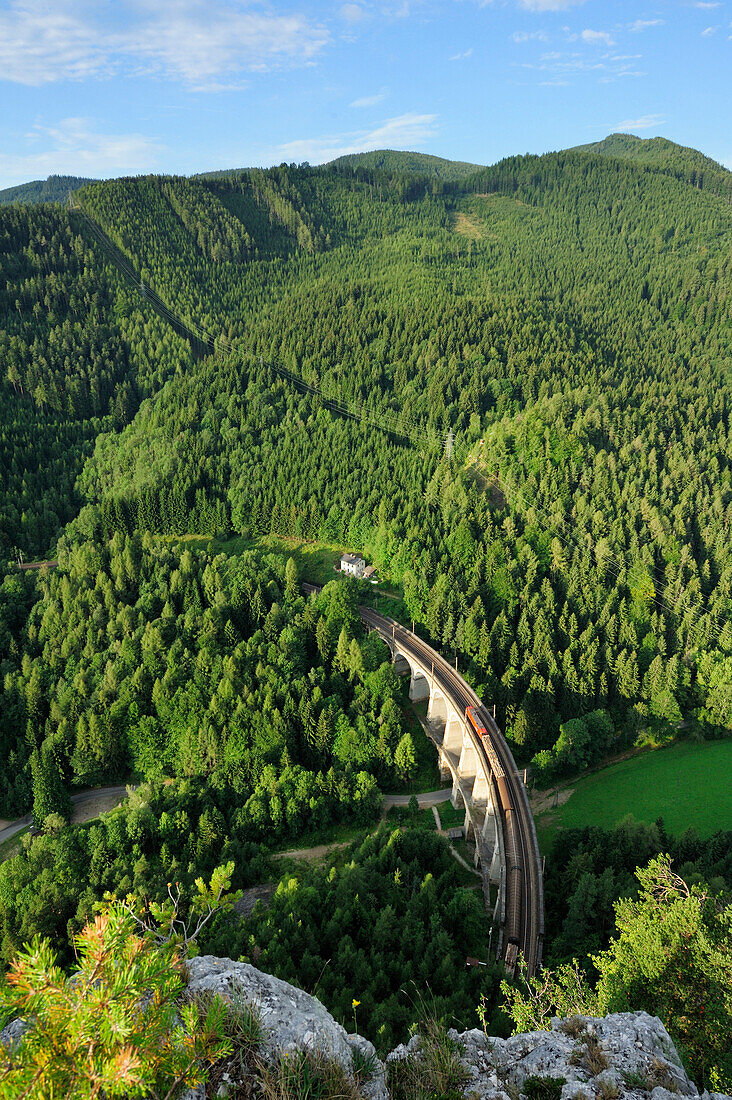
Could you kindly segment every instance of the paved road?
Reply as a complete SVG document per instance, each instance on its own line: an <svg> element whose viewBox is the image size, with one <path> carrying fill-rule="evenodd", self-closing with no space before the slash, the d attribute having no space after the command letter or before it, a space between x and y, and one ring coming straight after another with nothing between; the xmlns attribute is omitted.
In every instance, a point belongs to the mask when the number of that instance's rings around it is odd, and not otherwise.
<svg viewBox="0 0 732 1100"><path fill-rule="evenodd" d="M449 800L452 793L452 788L445 788L430 792L425 792L417 794L418 803L420 808L426 808L434 806ZM384 800L384 808L387 809L394 806L407 806L412 796L410 795L385 795Z"/></svg>
<svg viewBox="0 0 732 1100"><path fill-rule="evenodd" d="M127 786L112 786L80 792L72 797L72 803L76 805L101 797L117 796L121 799L127 796ZM28 814L11 823L0 831L0 843L10 839L23 829L30 825L32 820L32 815Z"/></svg>

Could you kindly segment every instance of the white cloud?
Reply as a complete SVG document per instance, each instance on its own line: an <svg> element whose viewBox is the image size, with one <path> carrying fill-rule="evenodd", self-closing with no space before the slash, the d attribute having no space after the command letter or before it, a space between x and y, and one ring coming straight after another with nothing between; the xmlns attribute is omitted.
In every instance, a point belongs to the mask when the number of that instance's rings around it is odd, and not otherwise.
<svg viewBox="0 0 732 1100"><path fill-rule="evenodd" d="M300 15L252 11L217 0L168 0L163 4L149 0L119 0L114 11L124 29L116 29L103 21L112 9L86 0L55 0L51 6L46 0L12 0L6 10L0 13L0 79L37 86L57 81L103 76L125 68L177 77L199 90L231 90L242 85L232 78L245 71L265 71L274 67L310 62L331 40L328 30Z"/></svg>
<svg viewBox="0 0 732 1100"><path fill-rule="evenodd" d="M541 54L538 62L527 62L520 64L521 68L546 74L541 83L555 84L559 81L566 82L572 78L594 77L601 83L610 83L622 77L638 77L646 74L634 67L634 62L639 61L642 55L619 55L604 51L590 55L585 51L566 52L554 50Z"/></svg>
<svg viewBox="0 0 732 1100"><path fill-rule="evenodd" d="M243 10L209 0L171 0L164 6L144 0L149 16L122 37L121 46L134 57L148 61L152 69L181 77L196 88L205 88L210 81L217 83L217 77L242 71L266 71L283 63L307 62L320 52L330 38L326 28L310 24L300 15L280 15Z"/></svg>
<svg viewBox="0 0 732 1100"><path fill-rule="evenodd" d="M382 148L417 148L432 138L436 132L437 115L409 113L385 121L379 126L367 131L359 131L297 140L278 146L274 152L273 159L318 164L352 153L371 151Z"/></svg>
<svg viewBox="0 0 732 1100"><path fill-rule="evenodd" d="M473 49L472 47L461 53L458 53L449 57L449 61L457 61L469 58L473 53Z"/></svg>
<svg viewBox="0 0 732 1100"><path fill-rule="evenodd" d="M387 94L384 90L382 92L369 96L364 96L353 101L348 105L352 108L368 108L376 105L381 102L386 98Z"/></svg>
<svg viewBox="0 0 732 1100"><path fill-rule="evenodd" d="M643 129L655 128L665 124L665 120L661 114L648 114L635 119L627 119L615 124L614 131L625 131Z"/></svg>
<svg viewBox="0 0 732 1100"><path fill-rule="evenodd" d="M513 41L517 43L524 43L533 40L545 42L548 41L548 36L542 31L535 31L531 32L521 31L517 31L510 36Z"/></svg>
<svg viewBox="0 0 732 1100"><path fill-rule="evenodd" d="M665 20L661 19L655 19L649 20L637 19L634 23L629 24L627 30L637 33L652 27L661 26L665 25Z"/></svg>
<svg viewBox="0 0 732 1100"><path fill-rule="evenodd" d="M709 26L704 29L700 34L705 37L709 37L713 35L720 29L718 25L714 26Z"/></svg>
<svg viewBox="0 0 732 1100"><path fill-rule="evenodd" d="M537 12L552 11L561 11L585 2L585 0L519 0L520 6L528 10Z"/></svg>
<svg viewBox="0 0 732 1100"><path fill-rule="evenodd" d="M649 75L646 70L633 70L625 69L614 74L600 77L598 82L606 84L612 83L619 79L626 77L641 77Z"/></svg>
<svg viewBox="0 0 732 1100"><path fill-rule="evenodd" d="M371 18L371 13L365 8L361 4L349 2L342 5L338 13L341 18L348 23L355 25L364 22Z"/></svg>
<svg viewBox="0 0 732 1100"><path fill-rule="evenodd" d="M583 41L590 44L603 45L609 47L615 44L611 36L608 32L592 30L593 29L584 29L580 36Z"/></svg>
<svg viewBox="0 0 732 1100"><path fill-rule="evenodd" d="M383 0L383 5L382 9L384 14L389 18L396 19L407 18L411 13L412 8L410 0Z"/></svg>
<svg viewBox="0 0 732 1100"><path fill-rule="evenodd" d="M707 10L711 10L721 6L721 0L697 0L694 6L700 9Z"/></svg>
<svg viewBox="0 0 732 1100"><path fill-rule="evenodd" d="M48 4L37 0L16 1L0 14L0 79L37 87L61 79L81 79L97 75L110 68L109 52L104 43L87 22L61 4L55 4L52 11Z"/></svg>
<svg viewBox="0 0 732 1100"><path fill-rule="evenodd" d="M51 174L103 177L141 174L155 170L163 147L142 134L104 134L96 132L92 120L71 116L60 121L54 126L37 126L26 137L26 151L10 154L0 152L0 187L10 186L34 178L44 178Z"/></svg>

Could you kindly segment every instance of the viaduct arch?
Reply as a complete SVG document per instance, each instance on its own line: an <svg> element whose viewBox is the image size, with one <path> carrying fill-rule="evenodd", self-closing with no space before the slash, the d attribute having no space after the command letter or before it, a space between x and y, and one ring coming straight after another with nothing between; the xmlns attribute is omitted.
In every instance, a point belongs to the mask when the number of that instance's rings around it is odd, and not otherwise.
<svg viewBox="0 0 732 1100"><path fill-rule="evenodd" d="M409 696L412 701L428 700L426 727L438 750L441 775L452 780L452 805L465 811L465 835L475 843L475 862L481 873L486 902L498 932L495 943L497 957L504 958L510 970L515 964L517 952L521 950L530 974L541 966L544 925L542 866L534 824L524 784L505 739L475 693L454 668L420 638L391 619L362 606L359 611L367 627L378 632L389 647L396 670L409 674ZM486 730L482 737L471 724L466 711L469 706Z"/></svg>

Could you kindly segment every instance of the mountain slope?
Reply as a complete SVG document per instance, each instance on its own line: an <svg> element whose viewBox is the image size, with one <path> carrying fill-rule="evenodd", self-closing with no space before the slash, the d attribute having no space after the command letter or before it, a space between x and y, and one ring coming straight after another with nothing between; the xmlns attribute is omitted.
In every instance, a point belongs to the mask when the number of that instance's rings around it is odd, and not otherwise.
<svg viewBox="0 0 732 1100"><path fill-rule="evenodd" d="M128 259L138 307L155 320L149 287L189 325L207 329L217 353L175 357L128 425L104 426L76 487L89 504L69 538L151 531L163 537L234 532L254 538L276 534L362 549L403 591L407 610L434 640L460 654L524 760L554 745L560 724L587 713L605 712L584 748L566 744L543 762L573 767L631 742L640 723L669 728L693 711L707 724L726 726L727 663L718 641L732 587L732 538L725 486L732 481L730 356L732 208L715 196L653 167L585 151L509 159L457 181L434 180L428 188L418 174L282 166L215 181L148 177L97 183L80 191L78 201ZM25 301L13 287L5 313L12 328L43 314L43 294ZM80 256L97 241L80 212L62 212L78 236ZM12 401L48 400L34 379ZM455 455L447 461L442 441L452 430Z"/></svg>
<svg viewBox="0 0 732 1100"><path fill-rule="evenodd" d="M15 202L30 204L45 202L64 202L70 191L74 191L93 181L88 178L69 176L50 175L46 180L38 180L0 190L0 204Z"/></svg>
<svg viewBox="0 0 732 1100"><path fill-rule="evenodd" d="M575 147L567 152L583 152L624 159L665 172L701 188L705 188L732 197L732 174L725 167L693 148L679 145L660 136L648 139L643 139L631 134L614 133L597 142Z"/></svg>
<svg viewBox="0 0 732 1100"><path fill-rule="evenodd" d="M732 451L718 441L729 415L731 208L716 197L658 169L594 153L574 152L509 160L426 191L419 177L285 167L221 181L120 181L87 188L80 199L166 303L241 349L203 360L152 398L122 434L102 437L79 483L105 532L145 525L163 534L205 531L223 508L234 531L286 535L360 547L404 586L408 607L434 637L462 652L525 757L553 743L560 721L596 708L654 722L703 703L715 712L715 625L725 614L731 544L721 486L732 476ZM451 428L472 474L444 463L439 442ZM285 368L328 398L306 396L267 364ZM700 645L705 654L692 682L677 662ZM201 240L188 211L207 209L210 232ZM334 403L354 411L352 418L333 416ZM263 230L269 225L282 235L268 246ZM403 441L374 429L395 424ZM233 248L243 232L256 248ZM511 535L504 539L501 524L510 516ZM489 491L499 470L500 492Z"/></svg>

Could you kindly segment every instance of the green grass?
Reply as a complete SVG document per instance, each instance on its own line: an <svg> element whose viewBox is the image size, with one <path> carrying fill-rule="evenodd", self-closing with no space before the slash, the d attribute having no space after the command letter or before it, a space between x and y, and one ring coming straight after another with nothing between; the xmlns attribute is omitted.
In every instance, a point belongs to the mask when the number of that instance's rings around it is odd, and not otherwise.
<svg viewBox="0 0 732 1100"><path fill-rule="evenodd" d="M284 836L277 839L272 845L270 850L272 854L292 850L298 850L365 839L366 835L377 826L358 826L351 824L336 823L325 827L304 832L295 836Z"/></svg>
<svg viewBox="0 0 732 1100"><path fill-rule="evenodd" d="M369 605L381 614L395 620L410 629L412 628L412 619L408 609L401 595L396 594L400 591L391 581L387 590L395 595L386 595L375 585L372 597L368 601Z"/></svg>
<svg viewBox="0 0 732 1100"><path fill-rule="evenodd" d="M651 823L661 816L669 833L679 835L692 826L703 838L732 825L732 740L699 743L681 743L636 756L601 770L577 782L567 803L536 817L541 849L548 852L558 829L594 825L610 829L630 814L638 821Z"/></svg>
<svg viewBox="0 0 732 1100"><path fill-rule="evenodd" d="M12 837L0 844L0 863L17 854L21 848L21 839L28 831L28 825Z"/></svg>
<svg viewBox="0 0 732 1100"><path fill-rule="evenodd" d="M465 819L465 808L463 807L456 809L449 800L448 802L440 803L437 807L443 830L464 825Z"/></svg>
<svg viewBox="0 0 732 1100"><path fill-rule="evenodd" d="M287 559L291 557L295 560L301 580L317 584L325 584L337 577L333 567L340 559L342 547L321 542L310 542L300 539L269 534L257 537L234 536L226 540L218 539L202 535L184 535L165 540L182 546L186 545L232 556L236 556L248 551L256 551L262 555L273 554Z"/></svg>
<svg viewBox="0 0 732 1100"><path fill-rule="evenodd" d="M416 753L417 769L412 781L385 792L392 794L416 794L438 790L442 786L439 769L437 751L435 745L427 736L411 704L407 699L408 685L408 678L404 677L405 702L402 714L402 728L411 733Z"/></svg>
<svg viewBox="0 0 732 1100"><path fill-rule="evenodd" d="M474 849L464 838L452 842L452 846L456 853L461 856L470 867L474 867ZM461 874L464 879L464 884L473 885L478 881L475 876L461 868Z"/></svg>

